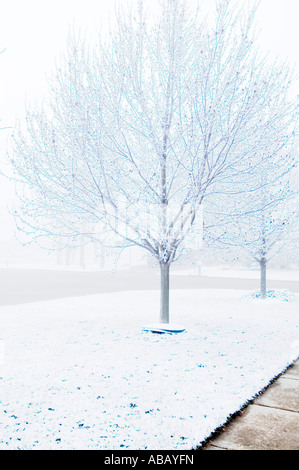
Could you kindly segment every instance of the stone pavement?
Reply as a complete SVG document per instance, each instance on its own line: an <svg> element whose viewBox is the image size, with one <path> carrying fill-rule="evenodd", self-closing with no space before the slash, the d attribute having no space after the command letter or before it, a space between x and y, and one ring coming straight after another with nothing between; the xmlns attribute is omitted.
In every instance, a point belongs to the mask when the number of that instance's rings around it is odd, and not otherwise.
<svg viewBox="0 0 299 470"><path fill-rule="evenodd" d="M202 450L299 450L299 359L283 374L277 379L259 396L250 404L233 420L227 425L223 429L218 436L211 440Z"/></svg>

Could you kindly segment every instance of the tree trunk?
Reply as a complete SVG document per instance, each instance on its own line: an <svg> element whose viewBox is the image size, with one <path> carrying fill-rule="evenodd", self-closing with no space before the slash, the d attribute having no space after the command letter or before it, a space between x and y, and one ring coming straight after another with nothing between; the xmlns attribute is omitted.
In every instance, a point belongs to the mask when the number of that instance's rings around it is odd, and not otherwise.
<svg viewBox="0 0 299 470"><path fill-rule="evenodd" d="M168 324L169 322L169 268L170 268L169 264L166 264L162 262L160 264L161 283L160 286L160 323Z"/></svg>
<svg viewBox="0 0 299 470"><path fill-rule="evenodd" d="M62 263L62 254L61 250L58 249L57 254L57 265L59 265L59 267Z"/></svg>
<svg viewBox="0 0 299 470"><path fill-rule="evenodd" d="M81 244L80 249L80 267L83 269L85 269L85 248L83 244Z"/></svg>
<svg viewBox="0 0 299 470"><path fill-rule="evenodd" d="M266 299L266 261L263 257L260 261L260 298L262 299Z"/></svg>
<svg viewBox="0 0 299 470"><path fill-rule="evenodd" d="M69 266L71 262L71 250L68 246L66 249L66 261L65 259L66 266Z"/></svg>

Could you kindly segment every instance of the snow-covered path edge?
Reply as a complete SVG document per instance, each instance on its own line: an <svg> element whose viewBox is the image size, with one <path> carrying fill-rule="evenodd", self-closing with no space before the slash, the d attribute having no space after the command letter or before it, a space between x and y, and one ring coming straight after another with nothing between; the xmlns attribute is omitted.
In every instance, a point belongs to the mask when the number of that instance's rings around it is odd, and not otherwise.
<svg viewBox="0 0 299 470"><path fill-rule="evenodd" d="M1 426L0 449L27 449L191 449L197 447L232 415L242 408L299 356L299 341L298 295L295 301L286 303L271 299L264 301L248 301L240 291L191 290L171 292L171 320L186 326L187 331L178 335L156 335L142 331L142 326L157 319L159 292L138 291L96 295L0 308L1 327L2 361L0 356L0 422Z"/></svg>
<svg viewBox="0 0 299 470"><path fill-rule="evenodd" d="M200 450L203 448L222 432L228 424L232 421L251 404L253 403L255 399L262 395L275 381L285 373L299 360L299 356L298 356L285 366L283 370L282 370L271 379L269 381L266 385L253 396L249 399L244 402L242 406L233 413L232 413L227 417L225 422L224 422L211 432L209 436L202 440L199 445L190 450Z"/></svg>

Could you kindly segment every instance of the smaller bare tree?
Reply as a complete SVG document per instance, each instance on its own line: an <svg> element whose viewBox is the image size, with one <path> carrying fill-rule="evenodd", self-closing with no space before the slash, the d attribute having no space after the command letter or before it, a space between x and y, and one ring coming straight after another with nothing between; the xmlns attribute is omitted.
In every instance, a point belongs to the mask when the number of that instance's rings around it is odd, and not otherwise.
<svg viewBox="0 0 299 470"><path fill-rule="evenodd" d="M229 210L210 213L212 221L210 227L206 227L206 236L209 237L208 233L212 230L213 236L217 238L217 244L213 244L223 250L229 259L236 259L241 252L258 263L260 270L260 298L264 300L267 296L267 283L266 278L267 266L270 261L279 255L294 256L297 244L294 236L298 222L298 192L291 170L288 174L282 175L279 180L269 182L263 174L263 184L253 192L230 198L230 205ZM276 178L273 173L267 176Z"/></svg>

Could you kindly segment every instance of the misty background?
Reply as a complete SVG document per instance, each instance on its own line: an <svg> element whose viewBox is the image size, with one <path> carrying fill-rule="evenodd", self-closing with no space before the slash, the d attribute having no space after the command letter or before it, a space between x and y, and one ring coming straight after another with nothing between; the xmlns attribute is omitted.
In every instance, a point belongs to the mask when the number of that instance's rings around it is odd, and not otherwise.
<svg viewBox="0 0 299 470"><path fill-rule="evenodd" d="M86 37L95 39L99 32L107 32L109 27L109 19L113 9L113 3L105 0L55 0L49 1L29 0L25 2L21 0L13 0L2 3L0 23L0 165L3 172L9 171L7 167L7 153L9 149L9 138L16 120L23 120L25 104L40 103L47 92L48 82L55 67L55 63L64 52L70 30L81 30ZM16 227L10 211L14 202L14 187L4 176L0 175L0 267L35 266L70 267L84 269L111 270L117 266L123 267L135 265L150 265L154 262L136 248L131 248L120 254L108 252L100 246L93 244L73 250L68 248L58 252L54 251L50 253L35 245L23 246L18 240ZM262 0L256 18L258 41L263 51L268 51L271 56L286 60L298 70L298 27L299 5L297 0ZM272 268L297 268L296 260L277 257ZM201 259L203 265L207 264L221 265L224 261L219 253L210 253L207 260ZM199 260L184 259L176 265L176 270L182 264L195 262L195 273L200 274ZM251 264L245 259L241 259L239 265L250 269ZM208 0L203 0L203 8L208 11ZM155 8L155 2L151 2L153 12Z"/></svg>

